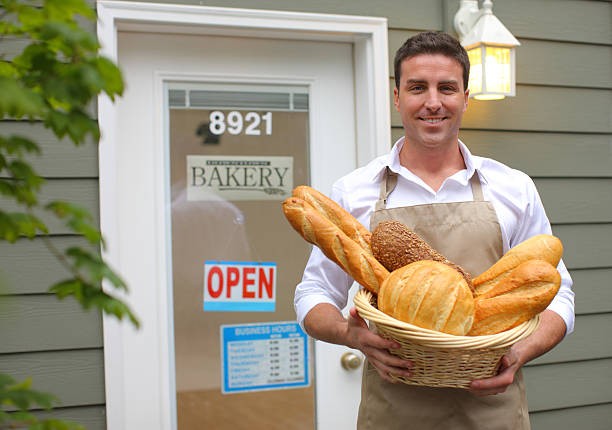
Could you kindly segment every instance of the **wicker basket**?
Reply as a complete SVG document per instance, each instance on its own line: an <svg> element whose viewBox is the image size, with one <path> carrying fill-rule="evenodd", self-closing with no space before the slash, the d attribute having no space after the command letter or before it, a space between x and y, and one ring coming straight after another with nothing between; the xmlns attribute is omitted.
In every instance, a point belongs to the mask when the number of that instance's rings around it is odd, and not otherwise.
<svg viewBox="0 0 612 430"><path fill-rule="evenodd" d="M451 387L468 389L471 381L493 376L497 373L501 358L514 343L530 335L538 327L540 315L514 328L498 334L481 336L457 336L426 329L397 320L380 311L373 305L375 301L374 296L366 290L359 290L353 299L359 315L375 324L377 330L381 336L398 342L402 347L391 352L414 363L411 377L391 375L393 379L407 384L434 387Z"/></svg>

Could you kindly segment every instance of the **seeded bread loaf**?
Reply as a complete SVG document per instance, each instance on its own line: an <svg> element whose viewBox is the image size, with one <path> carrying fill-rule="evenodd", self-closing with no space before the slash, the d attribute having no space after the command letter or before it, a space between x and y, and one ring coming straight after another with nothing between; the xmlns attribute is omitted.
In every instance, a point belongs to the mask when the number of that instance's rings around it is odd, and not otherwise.
<svg viewBox="0 0 612 430"><path fill-rule="evenodd" d="M459 266L453 263L434 249L417 234L411 230L404 224L396 221L383 221L377 225L372 234L370 243L374 257L386 267L389 271L393 271L411 263L422 260L431 260L443 263L458 271L463 276L471 290L473 289L471 277L469 273Z"/></svg>

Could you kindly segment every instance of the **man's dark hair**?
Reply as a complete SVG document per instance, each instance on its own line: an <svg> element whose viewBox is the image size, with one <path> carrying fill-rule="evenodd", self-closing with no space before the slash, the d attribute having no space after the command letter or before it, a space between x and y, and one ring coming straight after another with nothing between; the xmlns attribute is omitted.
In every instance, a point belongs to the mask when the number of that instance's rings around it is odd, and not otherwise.
<svg viewBox="0 0 612 430"><path fill-rule="evenodd" d="M457 61L463 67L463 76L464 90L467 89L469 76L470 65L468 56L466 51L454 37L442 32L430 31L420 33L408 39L397 51L394 61L395 86L399 90L400 85L401 65L404 60L422 54L441 54Z"/></svg>

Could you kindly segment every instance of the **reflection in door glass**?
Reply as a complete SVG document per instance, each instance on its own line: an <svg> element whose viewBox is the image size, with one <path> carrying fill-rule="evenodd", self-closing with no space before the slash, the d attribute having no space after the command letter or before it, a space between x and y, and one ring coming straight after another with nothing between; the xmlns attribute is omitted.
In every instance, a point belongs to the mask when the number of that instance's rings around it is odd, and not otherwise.
<svg viewBox="0 0 612 430"><path fill-rule="evenodd" d="M219 429L310 429L314 428L314 393L310 380L310 363L301 361L308 351L308 342L302 345L296 324L280 324L296 320L293 305L294 287L299 281L311 247L294 234L282 215L281 204L295 185L309 183L308 148L309 116L307 87L299 87L171 83L167 85L169 142L175 366L178 429L214 428ZM221 336L225 334L225 353L243 354L240 361L226 361L223 369ZM222 373L232 371L233 390L223 389ZM236 343L235 334L250 336L251 345ZM228 327L240 327L229 334Z"/></svg>

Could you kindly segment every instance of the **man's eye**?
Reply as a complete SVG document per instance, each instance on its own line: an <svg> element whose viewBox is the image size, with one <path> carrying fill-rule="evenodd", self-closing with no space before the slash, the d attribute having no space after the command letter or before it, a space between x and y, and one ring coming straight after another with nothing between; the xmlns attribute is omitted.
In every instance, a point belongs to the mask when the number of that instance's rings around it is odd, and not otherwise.
<svg viewBox="0 0 612 430"><path fill-rule="evenodd" d="M421 91L425 88L422 86L414 86L409 88L411 89L409 90L414 91Z"/></svg>
<svg viewBox="0 0 612 430"><path fill-rule="evenodd" d="M441 86L441 91L448 92L453 92L455 90L454 87L450 86L443 86L442 88Z"/></svg>

